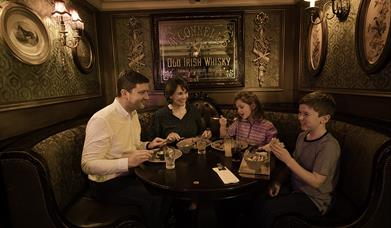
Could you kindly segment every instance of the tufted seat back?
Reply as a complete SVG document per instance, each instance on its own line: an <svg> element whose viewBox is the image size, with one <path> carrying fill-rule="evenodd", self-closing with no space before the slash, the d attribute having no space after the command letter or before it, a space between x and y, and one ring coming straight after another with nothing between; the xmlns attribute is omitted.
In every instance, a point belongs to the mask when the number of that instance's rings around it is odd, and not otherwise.
<svg viewBox="0 0 391 228"><path fill-rule="evenodd" d="M72 201L74 196L78 195L86 188L87 182L87 176L82 172L80 164L84 141L86 124L77 126L53 135L41 141L32 148L33 151L41 156L46 162L50 183L52 187L57 204L60 210L64 210L67 205Z"/></svg>
<svg viewBox="0 0 391 228"><path fill-rule="evenodd" d="M329 131L336 137L340 144L342 153L341 154L341 170L337 188L339 193L343 194L343 196L349 199L353 206L360 210L364 210L368 200L371 183L373 181L374 173L376 172L375 165L378 158L377 152L380 151L382 145L391 139L390 137L370 129L340 121L331 121L329 128Z"/></svg>

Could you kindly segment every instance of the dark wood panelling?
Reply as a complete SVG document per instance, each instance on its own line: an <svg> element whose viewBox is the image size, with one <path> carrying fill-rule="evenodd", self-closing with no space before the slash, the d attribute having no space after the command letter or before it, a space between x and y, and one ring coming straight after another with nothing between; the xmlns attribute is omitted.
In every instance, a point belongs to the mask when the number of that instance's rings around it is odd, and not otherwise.
<svg viewBox="0 0 391 228"><path fill-rule="evenodd" d="M93 99L83 100L71 102L57 104L10 111L0 112L0 140L1 140L29 132L38 129L57 123L77 117L89 116L102 107L102 98L95 98Z"/></svg>

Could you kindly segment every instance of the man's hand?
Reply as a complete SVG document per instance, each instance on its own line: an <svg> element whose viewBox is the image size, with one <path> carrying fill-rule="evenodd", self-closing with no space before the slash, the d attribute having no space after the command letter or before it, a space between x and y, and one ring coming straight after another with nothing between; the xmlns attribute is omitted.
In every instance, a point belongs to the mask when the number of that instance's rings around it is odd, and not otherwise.
<svg viewBox="0 0 391 228"><path fill-rule="evenodd" d="M208 129L206 130L202 133L201 137L204 138L208 139L212 137L212 133L211 130Z"/></svg>
<svg viewBox="0 0 391 228"><path fill-rule="evenodd" d="M147 150L136 150L132 152L128 155L128 167L131 168L139 166L142 163L146 161L152 157L151 153Z"/></svg>
<svg viewBox="0 0 391 228"><path fill-rule="evenodd" d="M153 141L148 144L148 148L146 149L152 149L158 147L160 147L166 144L166 140L162 139L163 138L156 137Z"/></svg>
<svg viewBox="0 0 391 228"><path fill-rule="evenodd" d="M280 190L280 184L276 182L273 182L268 188L268 194L270 197L274 197L278 195Z"/></svg>

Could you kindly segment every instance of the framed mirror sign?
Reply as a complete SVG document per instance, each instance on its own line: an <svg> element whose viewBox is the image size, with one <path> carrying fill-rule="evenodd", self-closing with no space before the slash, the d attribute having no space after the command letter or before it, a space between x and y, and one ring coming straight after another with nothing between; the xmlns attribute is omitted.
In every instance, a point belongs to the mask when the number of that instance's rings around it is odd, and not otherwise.
<svg viewBox="0 0 391 228"><path fill-rule="evenodd" d="M154 15L153 19L154 27L154 77L155 89L162 89L166 81L170 78L176 76L182 76L188 80L190 88L237 87L244 86L243 65L243 59L240 55L243 49L242 34L242 13L217 14L216 15L202 14L180 15Z"/></svg>

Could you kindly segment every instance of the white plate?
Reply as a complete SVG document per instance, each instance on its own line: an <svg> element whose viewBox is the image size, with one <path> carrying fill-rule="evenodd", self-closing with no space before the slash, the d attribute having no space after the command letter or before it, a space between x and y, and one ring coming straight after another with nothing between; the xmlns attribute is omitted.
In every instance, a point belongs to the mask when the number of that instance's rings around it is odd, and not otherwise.
<svg viewBox="0 0 391 228"><path fill-rule="evenodd" d="M155 163L163 163L165 162L164 157L163 155L163 160L162 160L158 158L155 157L157 156L153 156L151 160L147 160L150 162ZM182 152L180 150L170 147L169 148L169 149L173 149L175 152L175 156L174 154L175 159L177 159L182 156ZM164 152L161 149L159 150L154 151L154 153Z"/></svg>
<svg viewBox="0 0 391 228"><path fill-rule="evenodd" d="M224 151L224 144L223 146L224 140L222 139L218 140L217 140L211 143L211 147L214 149L221 151ZM239 140L240 148L242 150L246 149L248 146L248 144L246 142Z"/></svg>

